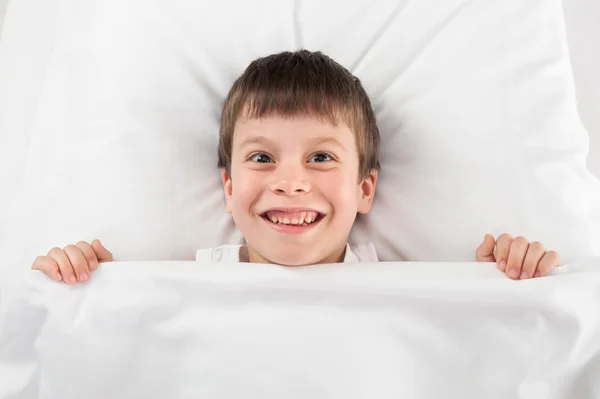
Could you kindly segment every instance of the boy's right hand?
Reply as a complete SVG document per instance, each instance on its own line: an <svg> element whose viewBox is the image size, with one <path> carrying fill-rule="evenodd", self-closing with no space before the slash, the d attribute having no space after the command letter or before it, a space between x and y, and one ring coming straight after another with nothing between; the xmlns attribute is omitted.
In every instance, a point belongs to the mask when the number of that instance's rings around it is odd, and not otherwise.
<svg viewBox="0 0 600 399"><path fill-rule="evenodd" d="M63 281L69 284L77 282L84 282L88 280L91 272L95 271L98 267L99 262L109 262L113 260L113 255L96 239L90 244L84 241L80 241L74 245L68 245L64 249L56 248L51 249L46 256L40 256L36 258L32 266L32 270L40 270L56 281Z"/></svg>

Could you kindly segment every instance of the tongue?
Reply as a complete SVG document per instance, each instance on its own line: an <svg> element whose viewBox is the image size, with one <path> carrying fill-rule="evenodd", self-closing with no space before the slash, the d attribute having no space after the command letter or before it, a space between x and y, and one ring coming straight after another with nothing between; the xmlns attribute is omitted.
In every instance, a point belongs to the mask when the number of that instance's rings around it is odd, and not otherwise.
<svg viewBox="0 0 600 399"><path fill-rule="evenodd" d="M297 219L297 220L310 218L314 221L319 213L312 211L291 212L279 211L270 211L266 213L270 217L276 217L279 219L287 218L291 220L292 219Z"/></svg>

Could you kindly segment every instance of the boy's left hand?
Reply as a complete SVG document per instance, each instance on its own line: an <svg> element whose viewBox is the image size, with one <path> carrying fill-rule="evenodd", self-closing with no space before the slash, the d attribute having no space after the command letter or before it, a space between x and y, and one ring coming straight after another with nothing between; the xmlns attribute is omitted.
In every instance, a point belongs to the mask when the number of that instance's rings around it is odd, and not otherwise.
<svg viewBox="0 0 600 399"><path fill-rule="evenodd" d="M486 234L482 244L476 249L476 262L496 262L499 269L504 272L510 279L524 279L545 276L551 268L560 266L560 256L554 251L546 251L544 245L538 242L530 242L524 237L518 237L514 238L508 234L501 234L496 241L491 234ZM494 256L494 248L496 248L496 256Z"/></svg>

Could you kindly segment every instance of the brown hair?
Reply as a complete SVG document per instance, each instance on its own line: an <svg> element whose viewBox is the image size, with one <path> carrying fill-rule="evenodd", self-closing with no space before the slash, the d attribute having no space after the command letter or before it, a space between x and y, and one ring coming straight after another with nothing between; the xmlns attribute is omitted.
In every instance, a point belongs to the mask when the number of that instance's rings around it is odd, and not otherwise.
<svg viewBox="0 0 600 399"><path fill-rule="evenodd" d="M241 113L250 118L261 118L275 113L288 118L301 114L314 116L336 125L340 119L347 124L355 135L359 156L359 177L364 178L374 169L379 170L380 166L378 158L380 138L375 116L368 96L359 80L341 65L322 53L301 50L294 52L288 51L274 54L254 60L234 83L225 100L222 108L218 152L218 166L225 169L230 175L233 135L236 123Z"/></svg>

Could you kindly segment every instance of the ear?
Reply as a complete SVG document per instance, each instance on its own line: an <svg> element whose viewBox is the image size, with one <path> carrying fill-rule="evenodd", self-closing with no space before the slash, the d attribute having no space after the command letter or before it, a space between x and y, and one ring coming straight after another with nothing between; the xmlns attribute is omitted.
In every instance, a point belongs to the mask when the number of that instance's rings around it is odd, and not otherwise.
<svg viewBox="0 0 600 399"><path fill-rule="evenodd" d="M359 183L358 190L358 207L357 212L363 214L368 213L371 209L376 187L378 176L378 172L376 169L372 169L370 173Z"/></svg>
<svg viewBox="0 0 600 399"><path fill-rule="evenodd" d="M232 213L231 207L232 195L232 182L231 178L227 173L224 167L223 169L222 167L221 172L223 185L226 203L226 206L225 206L227 213Z"/></svg>

